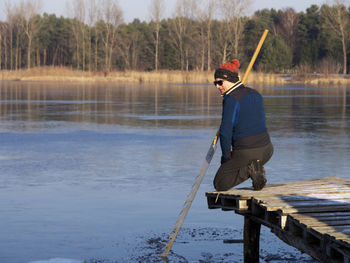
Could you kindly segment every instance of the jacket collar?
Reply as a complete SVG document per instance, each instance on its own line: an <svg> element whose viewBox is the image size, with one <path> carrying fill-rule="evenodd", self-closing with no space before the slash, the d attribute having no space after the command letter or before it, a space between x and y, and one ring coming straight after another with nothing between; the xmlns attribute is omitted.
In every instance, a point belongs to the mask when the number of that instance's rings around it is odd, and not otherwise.
<svg viewBox="0 0 350 263"><path fill-rule="evenodd" d="M240 81L236 81L238 82L234 83L234 85L223 94L221 95L224 96L230 94L232 91L239 87L243 85L244 84Z"/></svg>

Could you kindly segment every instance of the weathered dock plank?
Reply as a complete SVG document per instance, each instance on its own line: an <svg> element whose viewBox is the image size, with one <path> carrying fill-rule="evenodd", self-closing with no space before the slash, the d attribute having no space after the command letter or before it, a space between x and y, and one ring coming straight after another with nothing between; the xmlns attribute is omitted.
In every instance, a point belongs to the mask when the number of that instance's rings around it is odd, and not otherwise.
<svg viewBox="0 0 350 263"><path fill-rule="evenodd" d="M258 262L255 256L250 253L257 250L248 246L255 246L259 235L255 230L260 230L259 226L251 222L265 225L282 240L308 254L321 262L350 263L350 181L342 178L334 177L328 177L309 180L268 185L260 191L255 191L251 188L232 189L224 192L210 192L206 193L209 209L221 208L223 210L232 210L237 213L245 216L245 224L254 225L254 230L248 230L245 225L245 244L244 248L245 261L254 260Z"/></svg>

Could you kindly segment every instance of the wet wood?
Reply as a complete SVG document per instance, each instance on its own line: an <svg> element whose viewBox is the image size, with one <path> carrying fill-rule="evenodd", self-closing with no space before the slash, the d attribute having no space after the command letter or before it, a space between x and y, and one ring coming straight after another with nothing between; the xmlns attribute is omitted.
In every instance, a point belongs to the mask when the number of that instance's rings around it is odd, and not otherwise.
<svg viewBox="0 0 350 263"><path fill-rule="evenodd" d="M259 246L260 234L261 224L254 221L251 216L245 216L244 219L244 262L247 263L258 263L259 261Z"/></svg>
<svg viewBox="0 0 350 263"><path fill-rule="evenodd" d="M233 210L239 214L244 215L244 250L245 262L258 262L260 226L262 224L270 228L280 239L315 258L321 262L342 262L350 263L350 181L342 178L334 177L327 177L310 180L289 182L280 184L268 185L260 191L255 191L251 188L234 189L223 192L210 192L206 193L209 209L220 208L224 210Z"/></svg>

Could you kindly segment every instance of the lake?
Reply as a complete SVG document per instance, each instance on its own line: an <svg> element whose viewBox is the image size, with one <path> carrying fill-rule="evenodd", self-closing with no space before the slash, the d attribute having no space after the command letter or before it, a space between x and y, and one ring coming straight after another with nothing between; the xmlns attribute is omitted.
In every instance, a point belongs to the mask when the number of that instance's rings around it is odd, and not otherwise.
<svg viewBox="0 0 350 263"><path fill-rule="evenodd" d="M91 84L10 82L2 81L0 88L0 262L12 263L35 262L88 262L162 262L159 256L200 168L220 123L222 99L213 85L137 84ZM350 87L317 87L290 84L282 86L255 86L264 97L267 124L275 150L274 155L265 167L269 183L274 183L330 176L337 176L350 179ZM212 181L219 164L221 151L219 146L169 257L170 262L243 262L243 248L242 239L243 217L230 212L207 209L205 192L213 190ZM266 228L262 226L260 262L315 262L312 258L284 244ZM251 186L251 182L247 181L239 186ZM228 244L225 240L236 240Z"/></svg>

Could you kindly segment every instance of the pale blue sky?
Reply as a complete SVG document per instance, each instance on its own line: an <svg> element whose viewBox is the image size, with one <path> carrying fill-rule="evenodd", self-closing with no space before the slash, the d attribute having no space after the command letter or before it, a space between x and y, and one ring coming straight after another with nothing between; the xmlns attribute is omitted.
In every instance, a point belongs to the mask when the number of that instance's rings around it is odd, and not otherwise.
<svg viewBox="0 0 350 263"><path fill-rule="evenodd" d="M253 0L252 10L250 10L250 14L251 13L256 10L266 8L272 8L279 9L287 7L293 7L297 11L304 11L313 4L321 5L328 0L259 0ZM149 12L151 0L119 0L120 7L122 8L125 22L131 22L135 18L148 21L150 17ZM75 0L42 0L43 7L41 11L49 13L54 13L59 16L61 15L66 16L66 2L72 2ZM166 9L165 16L168 17L172 15L172 11L174 7L176 0L165 0L166 5ZM5 19L4 10L4 3L8 0L0 0L0 9L1 7L0 19L3 20ZM22 0L11 0L13 3L19 2ZM345 0L349 2L350 0Z"/></svg>

